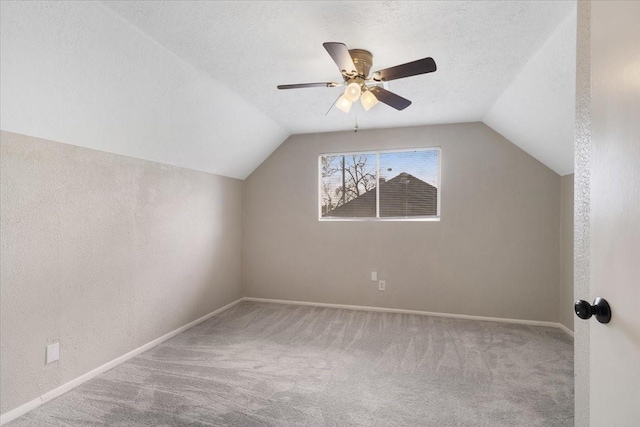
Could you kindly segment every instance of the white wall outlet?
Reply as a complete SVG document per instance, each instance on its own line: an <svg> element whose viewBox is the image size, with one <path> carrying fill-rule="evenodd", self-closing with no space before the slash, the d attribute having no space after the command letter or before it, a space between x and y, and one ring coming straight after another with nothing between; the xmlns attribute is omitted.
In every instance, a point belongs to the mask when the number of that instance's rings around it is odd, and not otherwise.
<svg viewBox="0 0 640 427"><path fill-rule="evenodd" d="M380 280L378 283L378 287L379 291L385 291L386 289L386 281L384 280Z"/></svg>
<svg viewBox="0 0 640 427"><path fill-rule="evenodd" d="M378 280L377 276L377 272L373 271L371 273L371 281L376 281Z"/></svg>
<svg viewBox="0 0 640 427"><path fill-rule="evenodd" d="M59 360L59 342L58 342L51 344L46 347L46 364L48 364L53 362Z"/></svg>

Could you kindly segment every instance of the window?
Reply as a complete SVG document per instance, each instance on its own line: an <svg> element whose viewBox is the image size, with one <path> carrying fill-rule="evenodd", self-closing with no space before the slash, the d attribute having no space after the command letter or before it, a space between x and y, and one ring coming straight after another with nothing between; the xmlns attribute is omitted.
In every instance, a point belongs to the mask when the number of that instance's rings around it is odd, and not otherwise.
<svg viewBox="0 0 640 427"><path fill-rule="evenodd" d="M440 149L436 148L422 149L384 151L320 155L319 160L319 215L321 220L429 220L440 219Z"/></svg>

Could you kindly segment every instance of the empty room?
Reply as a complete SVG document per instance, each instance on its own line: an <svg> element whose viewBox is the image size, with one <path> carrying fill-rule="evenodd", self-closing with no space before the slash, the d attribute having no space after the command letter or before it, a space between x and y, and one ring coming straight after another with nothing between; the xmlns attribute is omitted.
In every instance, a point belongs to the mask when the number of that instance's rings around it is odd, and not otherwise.
<svg viewBox="0 0 640 427"><path fill-rule="evenodd" d="M640 174L640 1L4 1L0 5L0 425L19 426L629 426L640 426Z"/></svg>

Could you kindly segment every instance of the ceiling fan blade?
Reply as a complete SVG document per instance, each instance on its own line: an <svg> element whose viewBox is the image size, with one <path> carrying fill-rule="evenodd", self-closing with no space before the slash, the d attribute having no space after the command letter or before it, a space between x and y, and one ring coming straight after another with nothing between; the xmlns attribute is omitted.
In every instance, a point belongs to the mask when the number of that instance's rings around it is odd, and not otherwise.
<svg viewBox="0 0 640 427"><path fill-rule="evenodd" d="M419 60L392 67L377 71L373 73L372 78L377 81L388 81L413 76L433 72L437 69L435 61L430 56Z"/></svg>
<svg viewBox="0 0 640 427"><path fill-rule="evenodd" d="M358 73L354 63L352 58L345 44L341 43L333 42L324 42L323 45L338 67L342 74L343 73L349 74Z"/></svg>
<svg viewBox="0 0 640 427"><path fill-rule="evenodd" d="M321 83L307 83L295 84L279 85L278 84L277 89L296 89L300 88L321 87L334 87L338 86L338 84L334 82L323 82Z"/></svg>
<svg viewBox="0 0 640 427"><path fill-rule="evenodd" d="M386 104L398 110L402 110L406 108L411 105L411 101L385 89L380 87L375 86L373 87L369 87L369 91L381 102Z"/></svg>

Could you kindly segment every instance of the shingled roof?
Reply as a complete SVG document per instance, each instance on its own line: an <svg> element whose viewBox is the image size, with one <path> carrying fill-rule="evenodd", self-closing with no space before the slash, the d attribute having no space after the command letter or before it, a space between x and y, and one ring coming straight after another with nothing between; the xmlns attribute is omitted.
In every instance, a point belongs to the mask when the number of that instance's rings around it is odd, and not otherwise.
<svg viewBox="0 0 640 427"><path fill-rule="evenodd" d="M421 180L410 174L404 172L391 179L380 183L380 217L399 217L432 216L437 216L437 188ZM322 217L376 217L376 188L367 192L328 212Z"/></svg>

